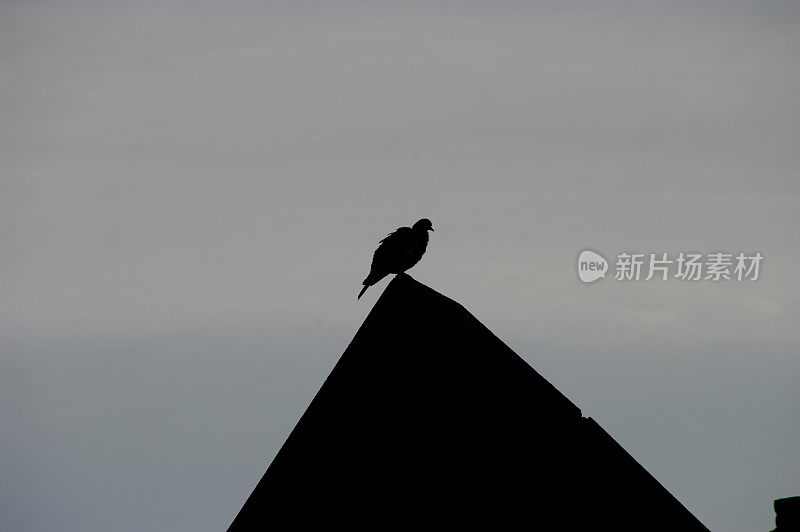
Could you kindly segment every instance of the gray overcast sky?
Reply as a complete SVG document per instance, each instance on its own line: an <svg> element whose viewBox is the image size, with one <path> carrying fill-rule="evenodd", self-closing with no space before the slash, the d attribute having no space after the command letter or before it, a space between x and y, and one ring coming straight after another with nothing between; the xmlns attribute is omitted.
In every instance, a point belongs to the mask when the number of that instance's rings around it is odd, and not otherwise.
<svg viewBox="0 0 800 532"><path fill-rule="evenodd" d="M712 530L749 531L774 528L772 499L800 494L798 215L800 155L800 11L796 2L611 3L451 2L356 3L18 2L0 2L0 276L0 529L11 531L224 530L236 513L385 286L385 281L355 301L377 240L398 226L429 216L436 229L426 257L410 274L463 304L613 436ZM757 282L602 282L588 287L576 280L575 255L587 246L612 257L622 251L761 251L765 259Z"/></svg>

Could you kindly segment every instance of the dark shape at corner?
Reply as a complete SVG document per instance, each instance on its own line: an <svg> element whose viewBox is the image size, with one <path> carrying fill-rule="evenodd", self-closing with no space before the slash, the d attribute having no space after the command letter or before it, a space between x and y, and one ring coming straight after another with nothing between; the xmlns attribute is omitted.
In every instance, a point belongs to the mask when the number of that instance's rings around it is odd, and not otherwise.
<svg viewBox="0 0 800 532"><path fill-rule="evenodd" d="M537 530L708 530L593 420L581 416L580 410L460 305L403 274L396 277L388 286L231 525L230 532L340 526L376 530L401 525L415 528L519 525Z"/></svg>
<svg viewBox="0 0 800 532"><path fill-rule="evenodd" d="M776 513L776 527L772 532L800 532L800 496L795 496L786 498L778 499L774 500L774 509Z"/></svg>

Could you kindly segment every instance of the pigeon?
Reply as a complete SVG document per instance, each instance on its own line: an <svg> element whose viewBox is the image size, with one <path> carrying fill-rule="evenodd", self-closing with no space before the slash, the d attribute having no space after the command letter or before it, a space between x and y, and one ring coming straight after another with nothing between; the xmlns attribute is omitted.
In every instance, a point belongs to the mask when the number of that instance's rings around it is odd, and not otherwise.
<svg viewBox="0 0 800 532"><path fill-rule="evenodd" d="M401 227L380 241L380 245L374 253L369 274L363 282L363 287L356 299L360 299L369 286L374 285L390 273L398 274L404 272L413 266L420 260L426 249L429 240L428 231L433 231L431 220L422 218L411 227Z"/></svg>

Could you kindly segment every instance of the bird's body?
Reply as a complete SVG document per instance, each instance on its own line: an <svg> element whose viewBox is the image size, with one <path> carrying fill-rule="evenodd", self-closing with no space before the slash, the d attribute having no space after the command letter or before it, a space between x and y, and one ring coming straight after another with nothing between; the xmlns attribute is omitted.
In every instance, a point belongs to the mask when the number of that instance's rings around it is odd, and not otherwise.
<svg viewBox="0 0 800 532"><path fill-rule="evenodd" d="M429 239L428 230L433 231L431 221L422 218L411 227L401 227L380 241L380 245L374 253L370 273L363 282L363 287L358 296L359 300L369 286L373 285L388 275L402 273L414 266L419 261L426 250Z"/></svg>

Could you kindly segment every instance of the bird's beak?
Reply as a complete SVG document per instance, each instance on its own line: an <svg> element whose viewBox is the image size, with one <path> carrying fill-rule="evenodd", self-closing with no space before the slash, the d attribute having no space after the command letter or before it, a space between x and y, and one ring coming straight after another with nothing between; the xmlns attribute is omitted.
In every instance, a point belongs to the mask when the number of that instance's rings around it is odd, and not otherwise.
<svg viewBox="0 0 800 532"><path fill-rule="evenodd" d="M430 229L433 233L434 230L432 226Z"/></svg>

